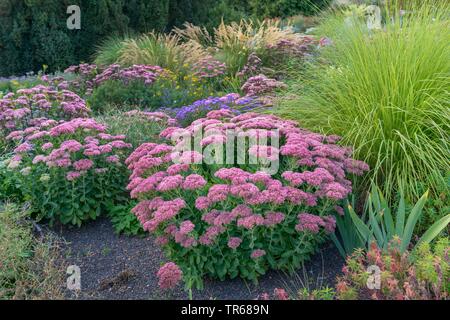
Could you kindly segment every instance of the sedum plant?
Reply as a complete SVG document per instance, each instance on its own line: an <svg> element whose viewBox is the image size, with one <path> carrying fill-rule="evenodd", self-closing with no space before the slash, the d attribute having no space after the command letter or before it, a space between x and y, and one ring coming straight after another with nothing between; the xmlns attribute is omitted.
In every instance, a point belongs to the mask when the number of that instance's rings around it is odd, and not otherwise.
<svg viewBox="0 0 450 320"><path fill-rule="evenodd" d="M15 131L24 130L45 118L57 120L68 120L80 117L85 117L89 114L89 110L86 105L83 99L73 92L68 90L62 90L56 89L50 86L38 85L31 88L19 89L16 93L10 92L0 98L0 143L5 139L17 140L18 138L10 134Z"/></svg>
<svg viewBox="0 0 450 320"><path fill-rule="evenodd" d="M162 144L144 143L131 154L126 163L132 172L128 188L132 197L140 201L133 210L146 231L153 233L158 244L162 246L169 260L180 266L187 289L202 286L202 277L209 276L220 279L240 277L254 281L269 269L279 269L291 271L301 265L334 230L335 222L333 215L336 203L345 198L351 191L351 183L348 179L350 174L361 174L368 169L367 164L351 159L351 149L335 145L338 137L320 135L298 128L297 124L273 116L245 113L235 117L229 110L210 111L205 118L198 119L186 128L168 128L160 134L169 141ZM241 156L245 154L253 155L256 161L237 161L236 157L227 164L217 161L210 162L209 153L219 157L224 154L219 148L235 138L227 129L245 140L242 150L234 145L230 154ZM204 138L197 141L201 151L183 150L197 134ZM273 171L267 170L267 161L279 161L279 169ZM251 139L256 139L256 144L251 145ZM264 136L268 145L263 144Z"/></svg>
<svg viewBox="0 0 450 320"><path fill-rule="evenodd" d="M15 178L25 199L31 202L31 211L40 219L48 219L51 223L58 221L64 224L70 224L80 226L85 221L97 218L107 206L127 199L124 185L128 175L128 171L122 163L132 145L124 142L125 136L114 136L107 133L107 127L92 119L78 118L65 122L57 122L53 120L46 120L22 131L17 131L15 136L20 136L23 142L15 148L14 155L10 160L8 166Z"/></svg>

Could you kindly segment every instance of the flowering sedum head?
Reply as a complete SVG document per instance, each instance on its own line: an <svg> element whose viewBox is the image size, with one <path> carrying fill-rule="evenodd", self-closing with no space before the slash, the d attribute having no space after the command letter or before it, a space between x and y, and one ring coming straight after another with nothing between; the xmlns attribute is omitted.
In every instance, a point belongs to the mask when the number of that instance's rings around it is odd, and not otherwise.
<svg viewBox="0 0 450 320"><path fill-rule="evenodd" d="M68 120L80 117L86 117L89 111L83 99L73 92L68 90L59 90L47 86L39 85L29 89L21 89L14 93L7 93L0 101L0 134L9 135L12 131L25 130L30 126L32 127L44 120L50 119L59 120Z"/></svg>
<svg viewBox="0 0 450 320"><path fill-rule="evenodd" d="M248 113L235 116L226 109L210 111L206 117L197 120L185 128L169 128L160 133L167 140L167 144L145 143L136 149L125 162L132 172L128 188L132 197L140 201L133 211L145 229L155 234L171 260L178 264L185 273L189 285L201 286L201 278L206 275L221 278L240 276L247 279L254 280L269 269L288 269L298 267L335 228L334 214L336 205L351 193L351 183L348 177L352 174L361 174L369 169L366 164L351 158L351 149L336 145L337 137L320 135L300 128L294 123L273 116ZM231 153L222 158L232 161L209 162L211 153L217 160L233 139L235 143ZM268 173L266 165L272 161L278 162L278 170ZM253 155L255 161L240 161L239 155ZM185 150L185 146L194 146L194 150Z"/></svg>
<svg viewBox="0 0 450 320"><path fill-rule="evenodd" d="M41 218L48 218L51 222L58 220L64 224L71 224L80 225L83 221L96 218L108 205L113 203L125 195L124 185L127 175L127 169L123 165L123 161L131 147L130 143L124 142L125 136L108 134L106 126L88 118L77 118L70 121L59 122L52 120L46 120L24 130L13 132L9 139L19 139L23 142L14 149L14 158L17 163L14 173L24 195L31 200L34 212Z"/></svg>

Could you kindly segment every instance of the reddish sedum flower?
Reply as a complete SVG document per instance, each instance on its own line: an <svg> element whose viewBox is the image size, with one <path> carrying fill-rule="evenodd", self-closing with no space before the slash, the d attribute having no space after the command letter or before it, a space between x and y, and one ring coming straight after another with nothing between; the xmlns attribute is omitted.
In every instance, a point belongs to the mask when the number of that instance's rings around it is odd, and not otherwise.
<svg viewBox="0 0 450 320"><path fill-rule="evenodd" d="M228 243L228 247L232 249L234 249L238 248L241 243L242 243L242 239L237 237L233 237L229 239Z"/></svg>
<svg viewBox="0 0 450 320"><path fill-rule="evenodd" d="M289 295L284 289L280 288L275 288L274 291L274 295L277 300L289 300Z"/></svg>
<svg viewBox="0 0 450 320"><path fill-rule="evenodd" d="M158 280L158 284L160 288L166 290L175 288L177 285L182 279L183 272L181 270L176 264L172 262L168 262L161 267L157 273Z"/></svg>
<svg viewBox="0 0 450 320"><path fill-rule="evenodd" d="M272 115L246 113L236 116L226 110L215 110L184 128L168 128L159 135L167 140L164 144L146 143L137 148L125 162L132 172L128 186L131 196L139 201L133 211L145 229L159 237L164 236L164 247L174 254L169 257L184 269L190 258L198 262L199 273L221 278L240 275L250 278L267 270L272 260L261 258L266 255L272 258L278 257L280 252L294 252L296 247L308 243L304 258L308 256L326 236L334 231L336 222L333 216L324 216L324 212L333 212L336 205L351 192L351 183L346 176L357 167L363 171L364 166L350 162L351 150L335 144L338 138L325 136L299 128L295 122L284 120ZM246 143L243 150L233 149L236 154L254 155L257 163L210 164L205 152L235 139L245 138ZM231 265L208 266L200 261L212 261L230 258L231 254L249 273L245 275ZM272 160L279 160L279 172L273 175L264 171L260 164ZM284 267L299 267L290 259ZM286 237L289 241L280 241Z"/></svg>
<svg viewBox="0 0 450 320"><path fill-rule="evenodd" d="M251 254L251 258L253 259L257 259L266 255L266 254L265 250L258 249L254 250Z"/></svg>

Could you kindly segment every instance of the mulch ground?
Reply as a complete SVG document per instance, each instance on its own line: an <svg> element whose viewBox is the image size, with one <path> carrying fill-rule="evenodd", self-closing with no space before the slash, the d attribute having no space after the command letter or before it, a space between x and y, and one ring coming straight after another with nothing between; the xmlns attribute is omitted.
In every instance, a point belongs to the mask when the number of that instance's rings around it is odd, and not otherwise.
<svg viewBox="0 0 450 320"><path fill-rule="evenodd" d="M81 291L77 294L67 291L67 299L106 299L110 300L121 299L187 299L188 295L181 287L169 292L163 292L158 289L156 274L161 264L166 261L159 247L155 245L152 238L119 236L114 233L110 222L106 219L100 219L84 226L80 229L62 227L54 231L65 240L64 257L69 265L78 265L81 270ZM258 285L238 279L223 281L205 279L205 290L193 292L193 299L217 299L221 300L236 299L250 300L255 299L263 292L271 293L276 287L289 289L294 292L308 284L312 289L318 284L333 286L336 275L339 274L344 262L332 244L326 244L297 274L289 275L273 271L260 278Z"/></svg>

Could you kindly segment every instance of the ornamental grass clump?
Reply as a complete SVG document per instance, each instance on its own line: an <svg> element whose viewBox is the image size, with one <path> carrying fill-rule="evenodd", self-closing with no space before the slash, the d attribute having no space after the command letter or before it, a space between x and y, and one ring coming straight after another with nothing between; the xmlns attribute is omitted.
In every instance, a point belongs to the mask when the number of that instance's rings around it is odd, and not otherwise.
<svg viewBox="0 0 450 320"><path fill-rule="evenodd" d="M450 39L448 14L450 6L448 1L427 1L387 1L385 10L387 15L381 30L368 30L365 19L349 20L343 13L335 12L321 23L316 32L327 35L332 41L332 45L322 50L321 63L315 64L297 79L300 86L288 92L279 109L282 113L291 114L290 118L301 120L306 127L342 135L344 143L354 146L357 157L369 163L373 171L369 177L374 179L387 195L394 195L403 182L406 200L414 202L423 194L423 188L431 188L434 194L439 187L447 185L446 176L450 169L449 147L450 119L449 96L450 76Z"/></svg>
<svg viewBox="0 0 450 320"><path fill-rule="evenodd" d="M131 197L140 201L133 210L145 229L156 236L156 242L163 247L168 259L180 266L187 289L202 286L202 277L209 276L220 279L240 277L254 281L269 269L293 270L310 256L335 228L334 206L352 192L350 174L361 174L369 169L366 164L351 158L351 149L335 145L339 138L335 136L324 136L301 129L293 122L283 120L274 116L246 113L236 116L228 109L213 110L186 128L168 128L161 133L161 137L167 139L167 143L145 143L136 149L125 162L132 171L128 187Z"/></svg>
<svg viewBox="0 0 450 320"><path fill-rule="evenodd" d="M49 219L50 223L58 221L64 224L71 224L79 226L85 221L97 218L106 206L126 200L126 192L124 186L128 173L123 161L132 145L124 142L125 136L121 135L115 136L108 134L106 126L88 118L77 118L70 121L45 120L22 131L16 131L14 136L19 137L23 142L15 148L14 155L10 161L8 167L15 178L24 197L30 201L33 213L40 219Z"/></svg>

